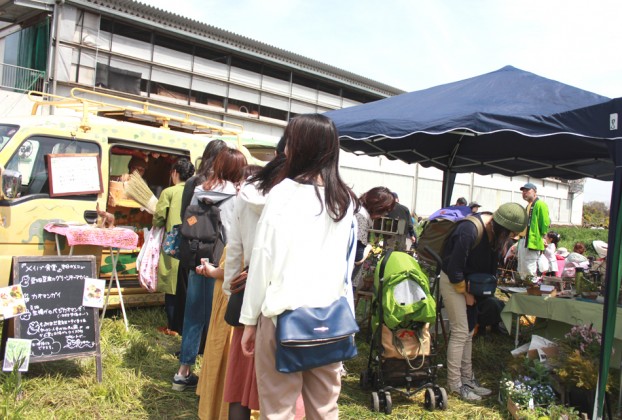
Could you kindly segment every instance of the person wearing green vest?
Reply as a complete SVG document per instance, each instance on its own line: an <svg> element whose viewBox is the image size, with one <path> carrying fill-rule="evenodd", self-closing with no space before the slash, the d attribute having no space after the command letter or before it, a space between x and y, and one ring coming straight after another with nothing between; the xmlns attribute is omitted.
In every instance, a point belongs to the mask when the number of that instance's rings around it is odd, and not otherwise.
<svg viewBox="0 0 622 420"><path fill-rule="evenodd" d="M535 184L531 183L527 183L520 188L524 200L528 202L527 209L526 209L529 216L527 226L519 235L519 241L517 245L518 271L520 276L524 279L528 276L536 276L538 272L538 259L544 250L546 245L544 237L546 236L550 223L549 212L547 204L537 196L537 188Z"/></svg>

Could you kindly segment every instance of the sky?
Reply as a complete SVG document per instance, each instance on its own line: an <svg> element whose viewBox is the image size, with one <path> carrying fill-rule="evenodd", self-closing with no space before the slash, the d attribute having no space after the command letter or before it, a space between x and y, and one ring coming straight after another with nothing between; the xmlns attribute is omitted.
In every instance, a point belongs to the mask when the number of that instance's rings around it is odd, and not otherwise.
<svg viewBox="0 0 622 420"><path fill-rule="evenodd" d="M619 19L622 15L622 2L618 0L545 0L384 0L207 0L142 0L147 4L328 64L406 91L415 91L480 75L509 65L564 83L609 97L622 97L622 55L620 51ZM588 179L584 200L610 203L611 183Z"/></svg>

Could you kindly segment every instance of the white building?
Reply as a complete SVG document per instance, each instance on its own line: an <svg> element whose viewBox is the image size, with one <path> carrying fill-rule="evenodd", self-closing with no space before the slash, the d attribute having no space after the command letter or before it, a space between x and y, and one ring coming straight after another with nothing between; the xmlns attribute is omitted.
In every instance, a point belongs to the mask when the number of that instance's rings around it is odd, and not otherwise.
<svg viewBox="0 0 622 420"><path fill-rule="evenodd" d="M22 92L30 90L43 90L56 95L67 96L73 87L97 90L132 99L147 99L151 102L175 106L242 125L253 136L278 139L289 119L297 114L323 112L368 102L399 94L403 91L332 66L199 22L131 0L40 0L34 1L0 0L0 115L30 114L31 103ZM401 202L424 217L441 207L441 171L377 158L358 157L344 152L342 156L343 176L359 194L374 186L384 185L399 193ZM522 176L510 178L498 176L458 175L452 199L462 196L480 202L485 210L492 210L507 200L523 203L518 188L528 180L540 186L538 193L549 206L554 223L581 223L583 199L582 186L554 179L538 180Z"/></svg>

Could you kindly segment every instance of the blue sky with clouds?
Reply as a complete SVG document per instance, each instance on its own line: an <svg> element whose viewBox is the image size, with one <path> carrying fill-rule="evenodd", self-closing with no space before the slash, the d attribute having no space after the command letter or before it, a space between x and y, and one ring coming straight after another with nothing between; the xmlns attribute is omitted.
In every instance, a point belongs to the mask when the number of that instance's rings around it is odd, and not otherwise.
<svg viewBox="0 0 622 420"><path fill-rule="evenodd" d="M622 11L622 1L532 0L389 0L381 1L359 0L179 0L145 0L144 3L224 29L355 73L407 91L418 90L471 77L510 65L568 84L609 97L622 97L622 55L620 51L619 21ZM610 184L590 180L586 186L586 201L596 200L610 203Z"/></svg>

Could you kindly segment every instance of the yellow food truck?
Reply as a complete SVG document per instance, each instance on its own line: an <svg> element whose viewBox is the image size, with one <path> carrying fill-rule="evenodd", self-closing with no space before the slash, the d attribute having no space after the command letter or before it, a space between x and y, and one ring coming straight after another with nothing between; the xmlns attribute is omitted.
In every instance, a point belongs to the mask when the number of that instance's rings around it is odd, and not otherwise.
<svg viewBox="0 0 622 420"><path fill-rule="evenodd" d="M187 157L197 166L207 143L213 139L225 136L234 147L239 147L253 163L258 163L243 145L243 131L240 125L166 107L75 88L67 98L34 92L28 93L33 102L32 116L0 118L0 168L2 172L0 194L0 287L8 286L13 256L31 256L69 254L70 248L63 237L59 238L44 229L48 223L69 224L92 223L96 207L114 215L115 224L133 228L139 234L139 244L136 250L121 250L116 265L125 306L153 305L163 303L163 294L150 294L140 288L136 273L136 258L140 250L142 232L152 224L152 216L136 202L123 194L123 189L115 180L128 171L128 161L137 155L148 162L143 179L156 196L170 184L170 169L178 157ZM72 254L96 255L100 278L109 278L112 271L110 250L97 246L76 246ZM71 176L76 173L65 166L79 162L81 156L98 158L100 175L99 188L94 188L88 184L98 176ZM67 186L50 185L52 170L65 173ZM119 294L110 293L109 306L119 306ZM57 167L49 167L50 156L70 157L64 160L55 160ZM269 144L256 149L256 155L265 158ZM42 107L54 107L53 115L39 115Z"/></svg>

